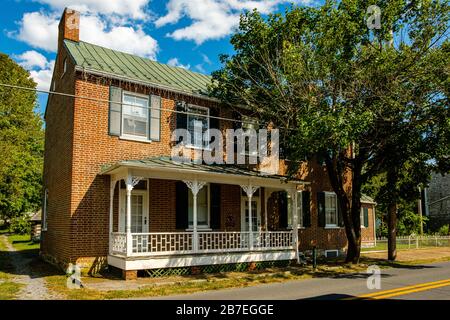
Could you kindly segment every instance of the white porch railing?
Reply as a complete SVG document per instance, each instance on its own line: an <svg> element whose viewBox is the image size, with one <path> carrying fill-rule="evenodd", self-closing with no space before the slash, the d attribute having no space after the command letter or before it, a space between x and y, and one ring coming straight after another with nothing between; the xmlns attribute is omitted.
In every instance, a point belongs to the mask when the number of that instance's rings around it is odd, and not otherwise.
<svg viewBox="0 0 450 320"><path fill-rule="evenodd" d="M111 234L110 242L111 250L113 254L126 254L126 244L127 242L126 233L122 233L116 232Z"/></svg>
<svg viewBox="0 0 450 320"><path fill-rule="evenodd" d="M253 232L253 245L250 247L250 232L207 232L203 231L198 233L198 251L193 250L193 232L161 233L132 233L132 249L131 256L149 256L179 254L208 253L250 251L279 250L294 249L294 239L292 231L269 231ZM126 239L126 233L111 233L112 254L126 255L127 240Z"/></svg>

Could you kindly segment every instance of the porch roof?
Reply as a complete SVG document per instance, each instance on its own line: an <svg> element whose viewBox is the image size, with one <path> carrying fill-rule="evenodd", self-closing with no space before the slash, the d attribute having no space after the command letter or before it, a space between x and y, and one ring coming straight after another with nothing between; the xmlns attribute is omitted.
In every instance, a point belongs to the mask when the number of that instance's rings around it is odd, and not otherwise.
<svg viewBox="0 0 450 320"><path fill-rule="evenodd" d="M264 174L258 171L234 165L229 165L184 163L174 162L168 157L157 157L139 160L127 160L119 161L111 165L105 165L99 174L106 175L113 175L117 174L123 169L139 169L170 172L172 173L196 175L206 175L211 177L222 178L217 181L222 182L224 177L233 177L238 180L249 179L256 182L269 181L279 183L304 184L310 184L308 182L298 179L280 175L270 175ZM180 178L184 179L184 176L177 176Z"/></svg>

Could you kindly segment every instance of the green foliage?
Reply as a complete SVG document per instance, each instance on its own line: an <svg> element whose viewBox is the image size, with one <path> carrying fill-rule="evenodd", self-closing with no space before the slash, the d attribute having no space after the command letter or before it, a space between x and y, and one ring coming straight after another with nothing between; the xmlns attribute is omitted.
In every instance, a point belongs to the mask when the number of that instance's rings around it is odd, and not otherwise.
<svg viewBox="0 0 450 320"><path fill-rule="evenodd" d="M275 127L282 128L281 143L286 146L292 174L296 172L301 161L318 157L324 160L331 184L338 197L346 227L349 246L348 254L357 256L360 239L360 206L361 188L372 178L382 173L387 175L380 194L386 202L395 203L414 194L418 183L426 183L431 168L442 170L450 167L450 123L448 62L450 58L450 43L446 37L450 14L448 1L395 1L329 0L321 7L291 7L284 15L276 14L265 19L256 11L242 15L238 32L230 39L236 53L232 56L222 56L223 68L213 74L211 93L230 106L245 105L260 116L263 121L271 122ZM377 4L382 12L380 30L371 30L366 26L368 5ZM345 186L350 178L353 190L348 191Z"/></svg>
<svg viewBox="0 0 450 320"><path fill-rule="evenodd" d="M0 219L10 219L25 212L37 210L41 203L41 194L44 138L42 118L35 112L36 95L34 92L0 87ZM4 83L34 88L36 85L30 77L29 73L4 54L0 54L0 83Z"/></svg>
<svg viewBox="0 0 450 320"><path fill-rule="evenodd" d="M442 236L446 236L450 235L450 225L446 224L448 225L445 225L441 226L441 227L438 231L437 233Z"/></svg>
<svg viewBox="0 0 450 320"><path fill-rule="evenodd" d="M31 225L29 219L26 215L22 215L24 216L19 216L14 218L11 220L10 229L11 232L21 235L30 234L31 230Z"/></svg>

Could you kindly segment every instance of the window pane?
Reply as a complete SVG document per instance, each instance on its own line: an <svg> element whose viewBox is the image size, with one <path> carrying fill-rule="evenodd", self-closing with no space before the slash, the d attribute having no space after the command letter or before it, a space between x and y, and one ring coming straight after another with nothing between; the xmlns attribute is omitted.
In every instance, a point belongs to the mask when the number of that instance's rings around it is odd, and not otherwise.
<svg viewBox="0 0 450 320"><path fill-rule="evenodd" d="M188 123L187 128L191 136L191 144L197 147L201 147L207 144L210 141L203 141L203 135L208 128L208 118L209 110L207 109L200 108L193 106L189 106L187 111L189 112L188 117Z"/></svg>
<svg viewBox="0 0 450 320"><path fill-rule="evenodd" d="M125 94L124 97L123 114L123 134L133 135L143 137L147 137L148 133L148 99Z"/></svg>
<svg viewBox="0 0 450 320"><path fill-rule="evenodd" d="M336 199L336 195L334 194L325 194L325 211L326 225L337 225L337 214Z"/></svg>
<svg viewBox="0 0 450 320"><path fill-rule="evenodd" d="M208 188L206 186L201 189L197 195L197 225L200 226L208 226L208 200L207 196L208 192ZM193 197L191 192L190 194L188 204L189 205L188 212L189 225L193 227Z"/></svg>

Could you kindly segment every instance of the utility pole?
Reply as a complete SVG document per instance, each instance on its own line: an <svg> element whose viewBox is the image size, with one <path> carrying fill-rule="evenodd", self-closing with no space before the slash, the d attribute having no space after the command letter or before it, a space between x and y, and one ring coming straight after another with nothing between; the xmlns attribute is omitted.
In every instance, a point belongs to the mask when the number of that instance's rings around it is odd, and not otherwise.
<svg viewBox="0 0 450 320"><path fill-rule="evenodd" d="M423 221L422 204L422 195L421 188L419 185L419 193L418 208L418 212L420 219L420 235L423 235Z"/></svg>

